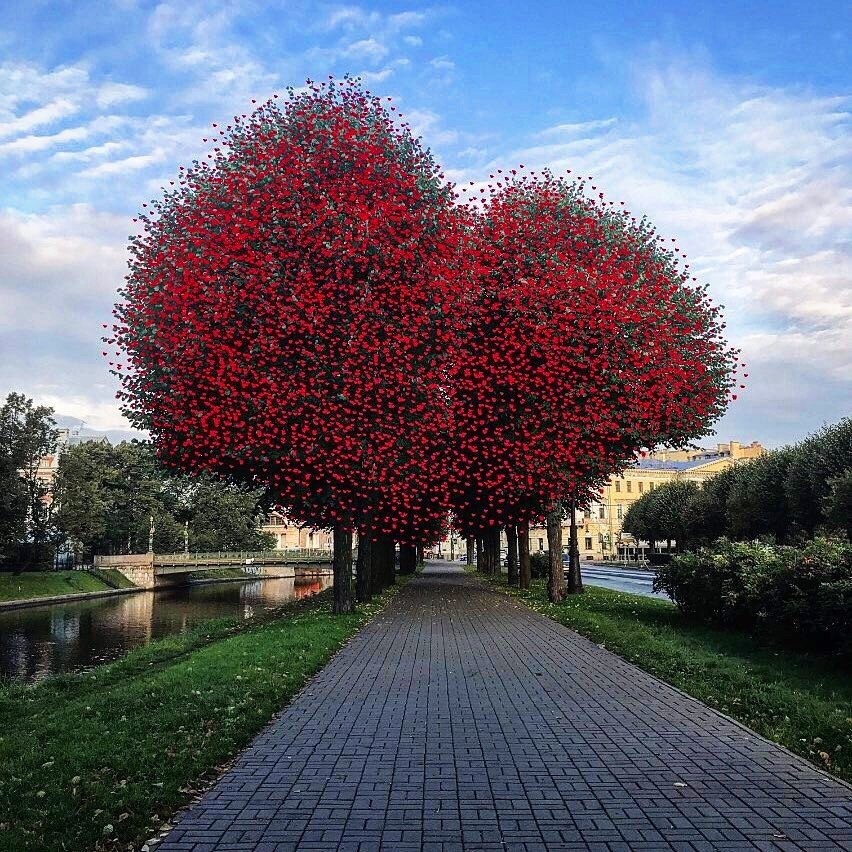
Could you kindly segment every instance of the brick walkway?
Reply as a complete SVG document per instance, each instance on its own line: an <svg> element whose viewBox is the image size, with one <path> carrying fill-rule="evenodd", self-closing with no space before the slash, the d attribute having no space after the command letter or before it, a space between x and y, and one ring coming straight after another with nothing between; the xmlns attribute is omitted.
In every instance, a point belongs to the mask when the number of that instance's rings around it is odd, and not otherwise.
<svg viewBox="0 0 852 852"><path fill-rule="evenodd" d="M160 847L158 852L270 852L274 850L635 850L852 849L852 795L850 789L572 632L483 587L476 579L449 568L432 570L412 582L373 623L359 633L246 750L213 790L185 814Z"/></svg>

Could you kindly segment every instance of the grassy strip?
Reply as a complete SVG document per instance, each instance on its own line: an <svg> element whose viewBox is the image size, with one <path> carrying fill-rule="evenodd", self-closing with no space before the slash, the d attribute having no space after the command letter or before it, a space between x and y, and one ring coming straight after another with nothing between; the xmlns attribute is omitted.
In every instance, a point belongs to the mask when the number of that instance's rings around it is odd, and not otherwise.
<svg viewBox="0 0 852 852"><path fill-rule="evenodd" d="M51 849L77 850L137 848L216 774L216 768L236 754L333 654L390 599L393 589L348 616L331 616L329 592L296 602L275 613L246 622L228 618L209 622L189 633L156 641L88 674L60 677L31 686L8 684L0 688L0 849L4 852Z"/></svg>
<svg viewBox="0 0 852 852"><path fill-rule="evenodd" d="M534 610L582 634L652 674L739 721L765 737L776 742L847 781L852 781L852 680L840 664L811 655L797 654L762 643L746 633L719 630L685 620L672 603L587 585L584 595L571 597L557 606L548 602L545 583L537 580L528 592L506 586L504 579L482 578L501 590L518 598Z"/></svg>
<svg viewBox="0 0 852 852"><path fill-rule="evenodd" d="M94 576L104 581L110 587L115 589L136 588L135 584L117 569L105 568L91 568L87 570Z"/></svg>
<svg viewBox="0 0 852 852"><path fill-rule="evenodd" d="M52 572L24 572L19 575L0 573L0 601L6 601L107 590L114 587L95 575L86 571L65 570Z"/></svg>
<svg viewBox="0 0 852 852"><path fill-rule="evenodd" d="M255 576L250 575L240 568L217 568L219 569L200 570L184 575L189 581L223 579L261 579Z"/></svg>

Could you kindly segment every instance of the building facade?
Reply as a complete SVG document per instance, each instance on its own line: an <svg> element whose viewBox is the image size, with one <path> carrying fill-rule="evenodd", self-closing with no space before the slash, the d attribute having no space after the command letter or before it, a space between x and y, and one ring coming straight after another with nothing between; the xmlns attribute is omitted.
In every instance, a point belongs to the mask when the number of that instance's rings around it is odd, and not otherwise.
<svg viewBox="0 0 852 852"><path fill-rule="evenodd" d="M276 550L316 549L333 551L333 540L331 531L308 528L299 525L291 520L281 511L272 511L268 516L265 523L261 527L262 531L272 534L276 540Z"/></svg>
<svg viewBox="0 0 852 852"><path fill-rule="evenodd" d="M758 441L742 447L739 442L719 443L715 449L675 450L663 450L652 453L622 474L611 478L602 491L599 500L576 512L580 560L606 560L642 558L648 554L648 543L637 542L628 534L622 532L623 520L630 505L647 493L671 481L686 480L700 483L728 467L757 457L766 451ZM530 528L530 553L545 552L548 548L546 528L542 527ZM569 546L569 524L566 519L562 528L563 552L567 553ZM449 557L451 543L449 537L439 545L443 556ZM456 537L454 555L464 553L464 540ZM507 539L502 535L502 547L505 553Z"/></svg>

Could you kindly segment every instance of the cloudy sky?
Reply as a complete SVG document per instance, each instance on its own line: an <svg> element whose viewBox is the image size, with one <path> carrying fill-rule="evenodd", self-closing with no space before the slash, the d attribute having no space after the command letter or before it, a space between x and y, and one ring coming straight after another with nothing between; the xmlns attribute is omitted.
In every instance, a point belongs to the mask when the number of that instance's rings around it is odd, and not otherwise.
<svg viewBox="0 0 852 852"><path fill-rule="evenodd" d="M650 216L662 232L677 237L696 273L725 307L730 337L750 366L748 386L718 427L718 439L788 443L852 411L852 315L849 6L844 2L609 2L473 0L429 7L378 1L347 5L302 2L176 1L30 2L0 4L0 393L19 389L98 430L126 427L114 399L115 387L102 357L99 338L125 271L125 245L135 211L185 164L203 154L205 129L306 78L358 73L376 93L391 96L456 180L479 180L498 167L546 165L594 176L609 197Z"/></svg>

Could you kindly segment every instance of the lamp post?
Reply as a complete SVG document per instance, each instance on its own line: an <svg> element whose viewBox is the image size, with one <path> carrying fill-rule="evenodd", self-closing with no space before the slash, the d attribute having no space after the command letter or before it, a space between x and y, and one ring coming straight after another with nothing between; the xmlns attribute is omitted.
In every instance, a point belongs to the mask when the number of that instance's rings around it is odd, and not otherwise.
<svg viewBox="0 0 852 852"><path fill-rule="evenodd" d="M154 516L152 513L150 516L150 527L149 532L148 553L154 553L154 530L155 532Z"/></svg>

